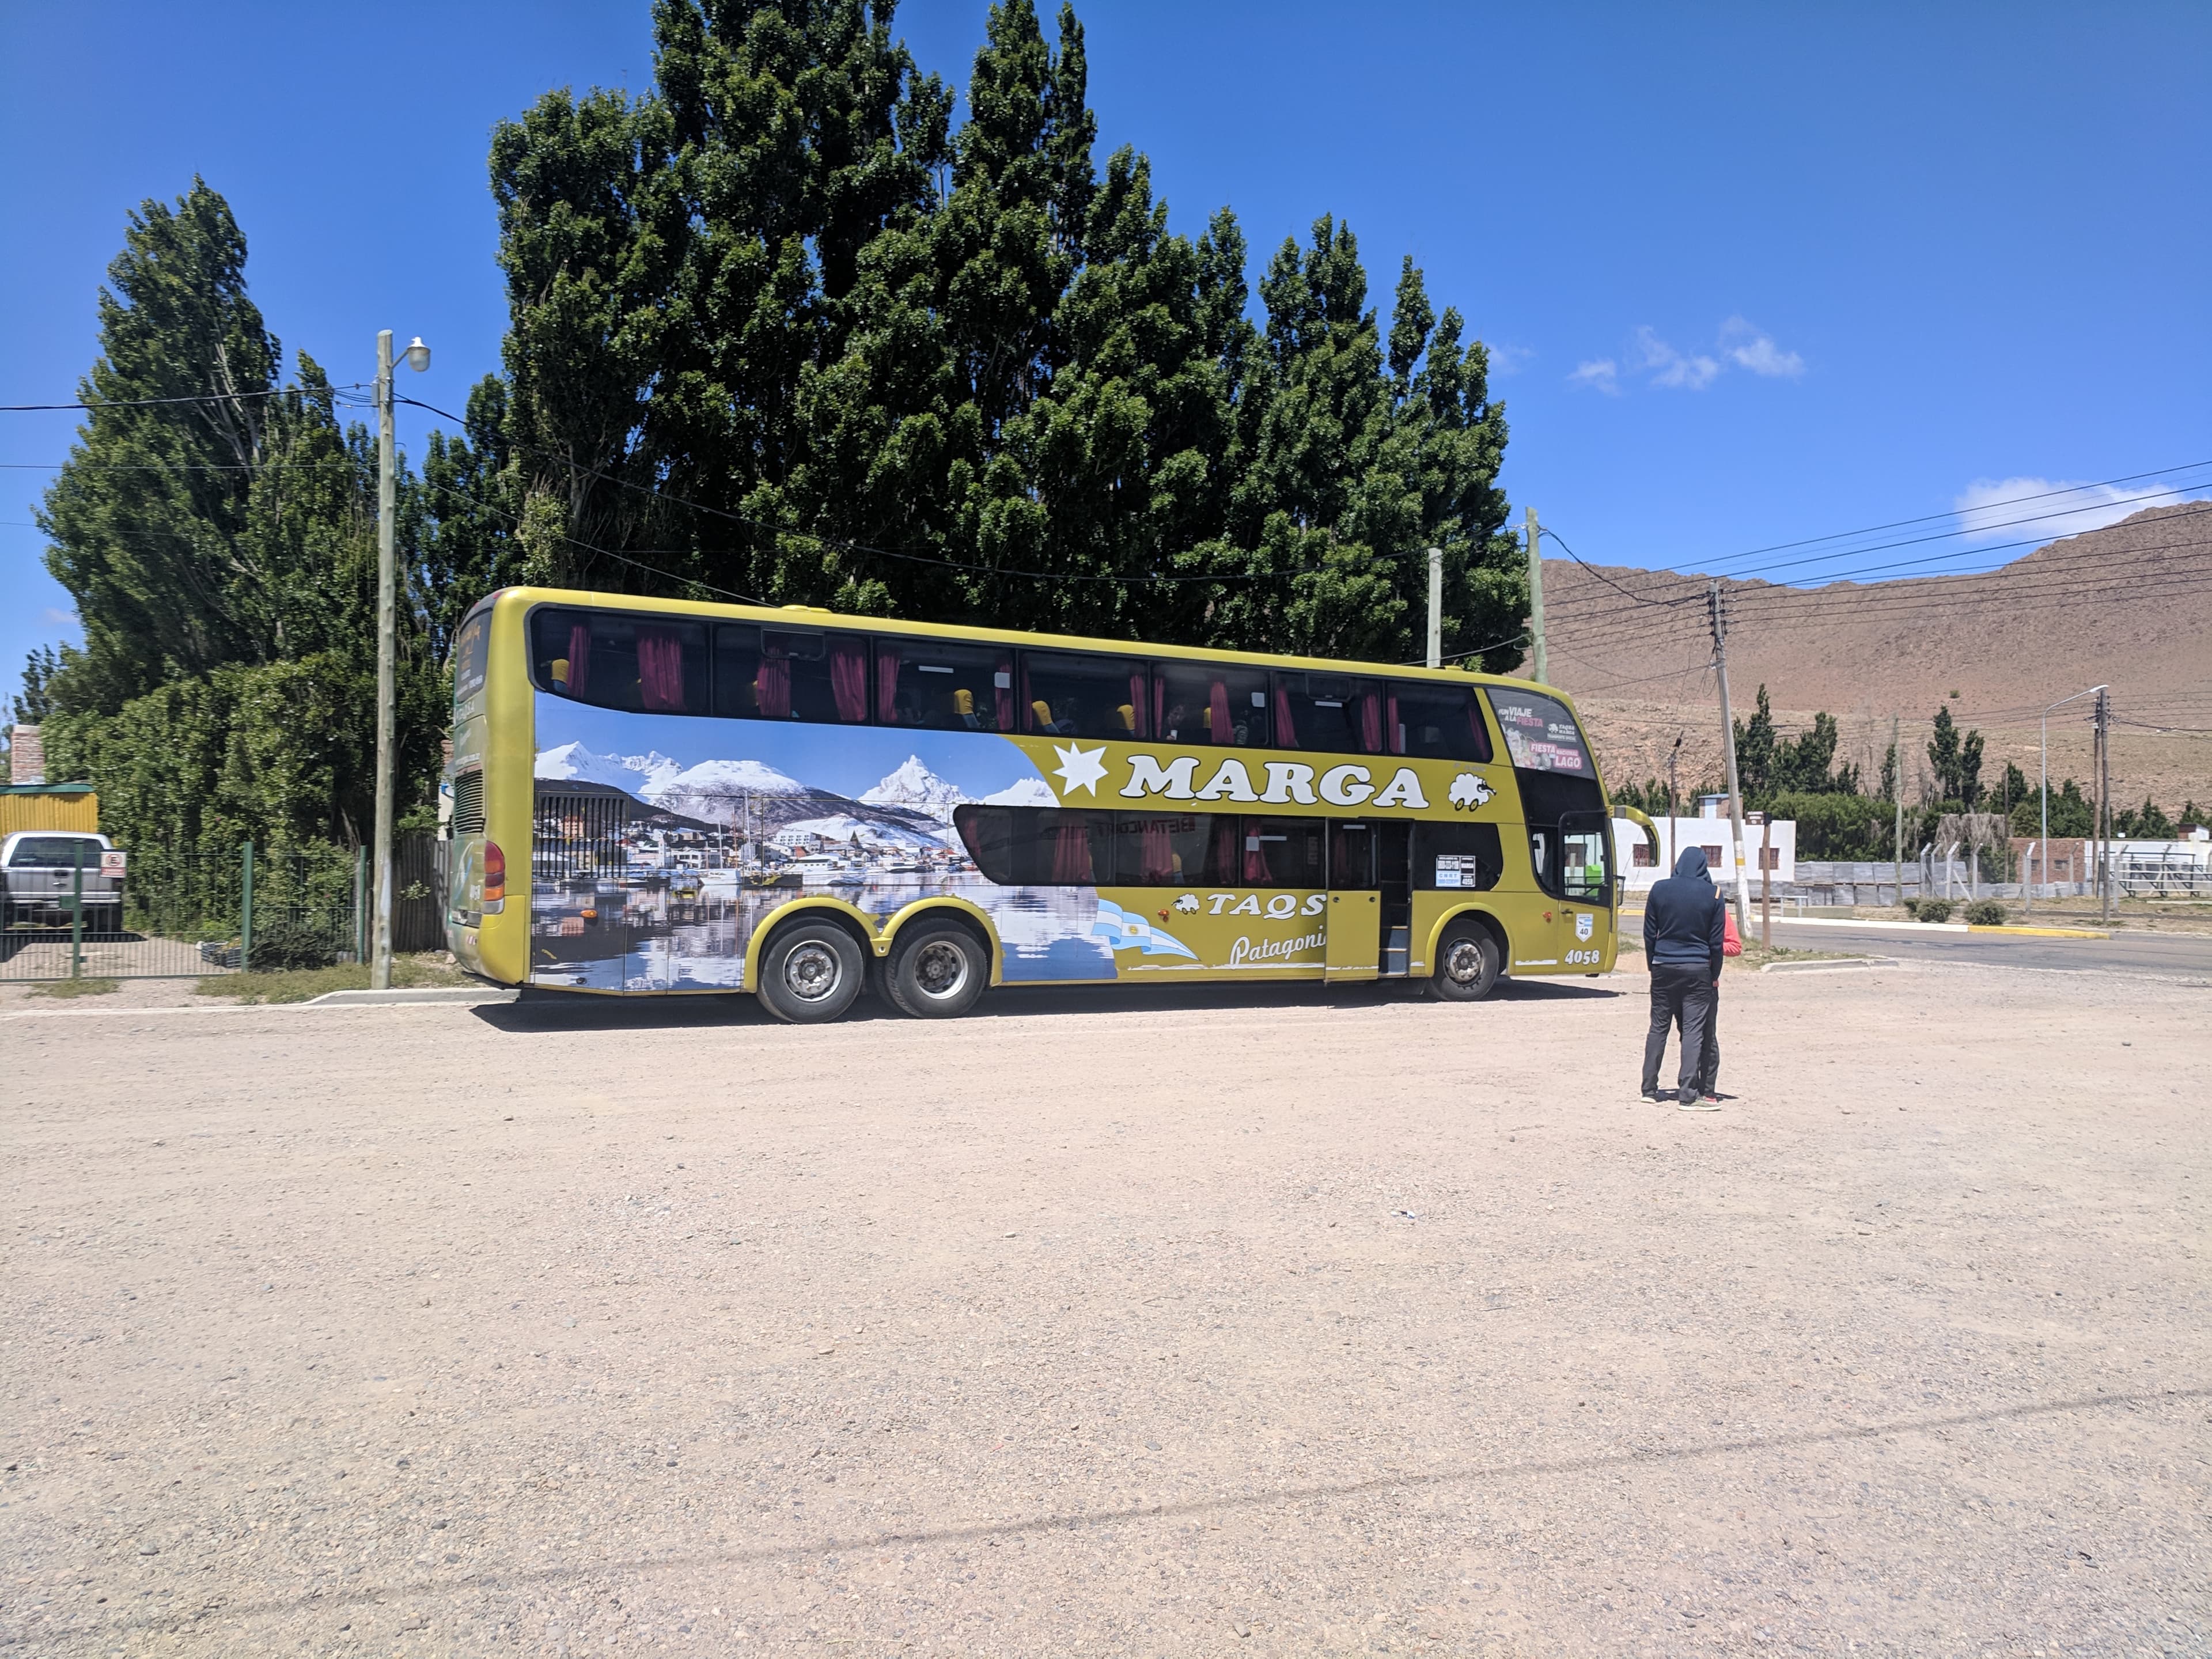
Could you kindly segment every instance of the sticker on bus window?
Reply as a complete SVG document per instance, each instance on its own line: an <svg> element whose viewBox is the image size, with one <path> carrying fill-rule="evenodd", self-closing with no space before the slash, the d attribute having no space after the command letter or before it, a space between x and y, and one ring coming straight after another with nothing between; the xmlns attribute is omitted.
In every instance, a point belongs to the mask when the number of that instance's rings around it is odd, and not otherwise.
<svg viewBox="0 0 2212 1659"><path fill-rule="evenodd" d="M1438 889L1474 889L1480 885L1478 857L1464 854L1438 854L1435 860L1435 886Z"/></svg>

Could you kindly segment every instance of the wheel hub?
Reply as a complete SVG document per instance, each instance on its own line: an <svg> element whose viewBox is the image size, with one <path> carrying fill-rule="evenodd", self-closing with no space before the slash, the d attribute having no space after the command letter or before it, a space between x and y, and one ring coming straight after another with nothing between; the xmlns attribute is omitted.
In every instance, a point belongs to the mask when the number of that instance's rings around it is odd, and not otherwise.
<svg viewBox="0 0 2212 1659"><path fill-rule="evenodd" d="M823 944L808 940L792 951L785 963L784 976L787 985L796 996L809 1002L820 1000L836 991L840 979L840 966L835 952Z"/></svg>
<svg viewBox="0 0 2212 1659"><path fill-rule="evenodd" d="M950 942L937 939L925 945L919 951L913 970L916 987L924 994L934 999L944 999L956 994L963 988L969 968L964 953Z"/></svg>

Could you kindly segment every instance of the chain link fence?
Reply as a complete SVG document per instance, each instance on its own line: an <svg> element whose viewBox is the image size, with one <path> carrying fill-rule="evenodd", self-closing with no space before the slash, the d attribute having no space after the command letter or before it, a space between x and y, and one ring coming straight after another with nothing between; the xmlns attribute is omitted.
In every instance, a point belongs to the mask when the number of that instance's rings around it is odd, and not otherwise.
<svg viewBox="0 0 2212 1659"><path fill-rule="evenodd" d="M368 854L331 848L269 853L247 843L222 854L159 848L125 849L107 854L89 837L58 835L19 841L1 875L6 894L0 904L0 981L193 977L328 966L362 960L367 949ZM420 911L435 917L442 903L442 859L403 838L396 874L420 870L403 884L406 939L398 948L432 948L413 939L425 932Z"/></svg>

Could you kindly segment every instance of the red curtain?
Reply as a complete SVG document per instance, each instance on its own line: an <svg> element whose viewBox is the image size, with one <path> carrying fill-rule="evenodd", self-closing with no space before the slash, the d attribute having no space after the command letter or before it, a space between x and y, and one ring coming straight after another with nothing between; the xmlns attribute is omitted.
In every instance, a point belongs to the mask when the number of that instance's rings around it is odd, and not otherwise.
<svg viewBox="0 0 2212 1659"><path fill-rule="evenodd" d="M1000 732L1010 733L1017 730L1012 658L1009 654L998 659L994 674L994 683L997 727Z"/></svg>
<svg viewBox="0 0 2212 1659"><path fill-rule="evenodd" d="M1224 681L1216 679L1210 683L1208 704L1210 714L1209 741L1217 744L1233 744L1233 732L1227 689Z"/></svg>
<svg viewBox="0 0 2212 1659"><path fill-rule="evenodd" d="M572 624L569 635L568 693L571 697L582 698L586 695L589 684L590 650L590 628L587 623L580 621Z"/></svg>
<svg viewBox="0 0 2212 1659"><path fill-rule="evenodd" d="M1364 753L1376 754L1382 752L1382 742L1381 699L1377 692L1371 690L1360 695L1358 701L1361 741Z"/></svg>
<svg viewBox="0 0 2212 1659"><path fill-rule="evenodd" d="M1273 878L1255 828L1248 825L1244 839L1243 878L1245 883L1262 885L1272 884Z"/></svg>
<svg viewBox="0 0 2212 1659"><path fill-rule="evenodd" d="M877 653L877 718L879 724L897 725L896 692L900 665L900 650L896 645L879 645Z"/></svg>
<svg viewBox="0 0 2212 1659"><path fill-rule="evenodd" d="M792 710L790 663L780 647L769 647L760 662L757 683L759 713L763 718L778 719L789 718Z"/></svg>
<svg viewBox="0 0 2212 1659"><path fill-rule="evenodd" d="M1153 687L1152 710L1154 717L1152 731L1164 732L1166 725L1164 702L1165 689L1164 677L1160 680L1155 682Z"/></svg>
<svg viewBox="0 0 2212 1659"><path fill-rule="evenodd" d="M1165 882L1174 879L1175 869L1169 824L1164 820L1153 819L1144 822L1140 853L1140 879L1146 882Z"/></svg>
<svg viewBox="0 0 2212 1659"><path fill-rule="evenodd" d="M1094 879L1088 832L1084 823L1080 821L1061 823L1056 830L1054 845L1053 881L1060 884L1091 884Z"/></svg>
<svg viewBox="0 0 2212 1659"><path fill-rule="evenodd" d="M1492 758L1487 734L1474 696L1470 693L1467 699L1467 710L1472 730L1475 754L1480 763L1486 763Z"/></svg>
<svg viewBox="0 0 2212 1659"><path fill-rule="evenodd" d="M839 720L845 723L860 723L866 719L866 645L862 640L840 637L830 641L830 664L831 687Z"/></svg>
<svg viewBox="0 0 2212 1659"><path fill-rule="evenodd" d="M1388 695L1385 718L1388 729L1389 752L1398 755L1407 753L1407 740L1400 713L1399 701L1395 691Z"/></svg>
<svg viewBox="0 0 2212 1659"><path fill-rule="evenodd" d="M1216 817L1212 862L1207 875L1213 882L1232 881L1239 866L1237 859L1239 820L1224 816Z"/></svg>
<svg viewBox="0 0 2212 1659"><path fill-rule="evenodd" d="M1274 739L1275 746L1293 749L1300 747L1287 693L1279 681L1275 688L1274 700L1277 720Z"/></svg>
<svg viewBox="0 0 2212 1659"><path fill-rule="evenodd" d="M673 628L641 624L636 634L641 705L646 712L683 713L685 708L683 648L680 634Z"/></svg>
<svg viewBox="0 0 2212 1659"><path fill-rule="evenodd" d="M1141 670L1130 675L1131 736L1141 738L1147 733L1144 716L1146 710L1146 676Z"/></svg>

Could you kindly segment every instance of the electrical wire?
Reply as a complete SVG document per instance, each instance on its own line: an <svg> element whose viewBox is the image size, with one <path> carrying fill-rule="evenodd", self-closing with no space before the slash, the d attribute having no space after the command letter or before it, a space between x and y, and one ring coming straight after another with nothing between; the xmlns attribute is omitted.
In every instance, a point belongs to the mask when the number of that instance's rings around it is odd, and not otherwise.
<svg viewBox="0 0 2212 1659"><path fill-rule="evenodd" d="M329 393L356 391L370 384L356 382L346 386L310 389L293 386L258 391L197 394L159 398L106 399L95 403L73 402L46 404L0 404L0 412L87 411L113 408L161 406L187 404L224 403L291 395L313 398Z"/></svg>

